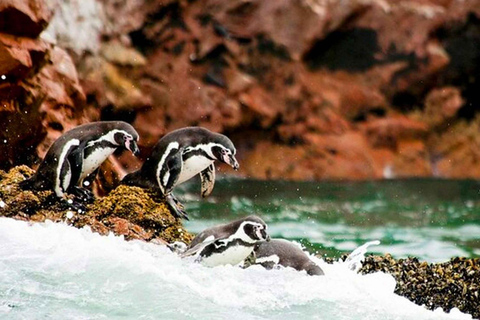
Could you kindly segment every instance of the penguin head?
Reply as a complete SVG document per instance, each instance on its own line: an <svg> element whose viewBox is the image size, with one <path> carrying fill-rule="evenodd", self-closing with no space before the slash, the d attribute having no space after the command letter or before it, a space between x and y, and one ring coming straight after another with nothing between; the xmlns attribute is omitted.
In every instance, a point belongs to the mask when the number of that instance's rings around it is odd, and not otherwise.
<svg viewBox="0 0 480 320"><path fill-rule="evenodd" d="M138 138L138 134L134 135L124 130L118 130L114 135L114 139L118 146L122 147L132 152L135 156L139 155L140 151L137 144Z"/></svg>
<svg viewBox="0 0 480 320"><path fill-rule="evenodd" d="M239 164L235 157L236 151L235 147L233 145L229 139L225 137L227 141L225 141L213 144L211 148L211 151L214 157L218 160L231 166L234 170L238 170L239 166Z"/></svg>
<svg viewBox="0 0 480 320"><path fill-rule="evenodd" d="M270 237L267 233L267 226L264 221L260 218L256 216L250 216L245 218L241 225L243 229L243 233L248 237L247 242L270 241Z"/></svg>

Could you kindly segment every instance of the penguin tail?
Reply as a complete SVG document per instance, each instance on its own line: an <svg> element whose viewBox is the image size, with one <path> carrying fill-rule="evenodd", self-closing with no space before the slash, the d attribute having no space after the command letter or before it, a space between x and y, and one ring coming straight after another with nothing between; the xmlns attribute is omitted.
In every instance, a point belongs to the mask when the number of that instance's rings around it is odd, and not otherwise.
<svg viewBox="0 0 480 320"><path fill-rule="evenodd" d="M34 189L35 185L35 180L34 176L20 182L19 183L18 185L20 189L25 190L29 190Z"/></svg>

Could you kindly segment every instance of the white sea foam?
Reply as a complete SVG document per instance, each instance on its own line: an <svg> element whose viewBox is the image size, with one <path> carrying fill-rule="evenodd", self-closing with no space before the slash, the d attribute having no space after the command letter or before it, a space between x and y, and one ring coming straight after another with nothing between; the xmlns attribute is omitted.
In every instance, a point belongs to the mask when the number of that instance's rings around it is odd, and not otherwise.
<svg viewBox="0 0 480 320"><path fill-rule="evenodd" d="M80 230L61 224L50 223L32 224L0 217L0 319L224 319L383 319L470 319L471 317L457 311L447 314L440 310L429 311L393 293L395 282L391 276L381 273L363 276L350 271L347 263L329 265L316 258L326 275L313 277L290 269L268 271L257 265L245 270L230 266L207 268L180 258L165 247L136 241L125 242L122 237L97 235L86 229Z"/></svg>

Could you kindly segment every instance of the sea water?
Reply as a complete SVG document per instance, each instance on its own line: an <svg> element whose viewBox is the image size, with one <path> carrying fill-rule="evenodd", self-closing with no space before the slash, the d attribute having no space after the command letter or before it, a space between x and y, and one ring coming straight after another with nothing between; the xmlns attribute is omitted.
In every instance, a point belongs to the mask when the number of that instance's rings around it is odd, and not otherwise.
<svg viewBox="0 0 480 320"><path fill-rule="evenodd" d="M360 275L352 271L346 263L328 265L318 260L326 276L312 276L290 269L268 271L257 265L246 269L230 266L207 268L188 260L183 260L163 246L137 241L127 241L117 236L101 236L87 229L76 229L66 225L49 222L32 224L0 217L0 319L277 319L471 319L454 308L448 315L440 309L429 311L393 293L396 281L390 276L382 273Z"/></svg>
<svg viewBox="0 0 480 320"><path fill-rule="evenodd" d="M326 274L320 278L290 269L268 271L258 266L242 269L231 266L208 268L180 258L162 246L138 241L125 241L122 237L97 235L87 228L82 230L51 222L31 224L0 217L0 319L290 319L471 319L454 308L449 314L440 309L429 311L394 293L395 281L390 275L380 273L360 275L352 271L349 263L326 264L321 259L315 258ZM479 183L472 181L414 180L352 183L348 182L310 183L274 182L226 179L218 181L210 199L199 199L198 183L194 182L177 191L177 196L187 207L191 219L184 225L192 232L250 214L259 214L267 223L272 237L285 238L302 243L311 252L332 257L351 252L369 241L380 240L380 244L356 251L383 254L389 252L397 258L413 255L430 262L446 261L453 256L474 257L480 255L480 208ZM355 259L363 257L360 253Z"/></svg>
<svg viewBox="0 0 480 320"><path fill-rule="evenodd" d="M192 218L185 226L193 232L198 232L210 226L250 214L258 214L266 221L272 236L295 240L305 245L310 251L331 257L338 257L371 240L380 240L382 244L371 248L371 252L378 254L390 253L397 258L412 256L431 262L444 262L455 256L472 257L480 257L480 182L469 180L420 179L361 182L292 182L227 179L218 182L211 197L206 199L199 199L197 190L198 184L187 185L185 189L186 194L178 196L187 206Z"/></svg>

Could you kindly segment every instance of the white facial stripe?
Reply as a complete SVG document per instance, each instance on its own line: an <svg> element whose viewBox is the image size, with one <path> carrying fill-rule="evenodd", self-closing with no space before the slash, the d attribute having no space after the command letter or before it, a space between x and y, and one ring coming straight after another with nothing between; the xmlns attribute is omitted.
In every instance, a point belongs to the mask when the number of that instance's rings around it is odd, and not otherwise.
<svg viewBox="0 0 480 320"><path fill-rule="evenodd" d="M264 237L261 232L263 229L264 228L256 228L255 232L257 236L259 239L263 239Z"/></svg>
<svg viewBox="0 0 480 320"><path fill-rule="evenodd" d="M255 263L259 264L261 263L268 262L272 262L276 264L278 264L280 259L279 256L275 255L272 255L264 257L258 257L255 259Z"/></svg>
<svg viewBox="0 0 480 320"><path fill-rule="evenodd" d="M263 228L263 225L259 223L250 221L243 221L235 233L231 235L231 236L224 240L222 240L223 244L224 245L225 245L232 241L236 239L240 239L245 242L250 243L254 243L258 241L258 240L253 239L245 233L244 228L245 224L250 224L258 226L260 230L261 229ZM260 239L263 237L259 237Z"/></svg>
<svg viewBox="0 0 480 320"><path fill-rule="evenodd" d="M213 154L211 149L215 146L220 147L227 150L224 145L216 143L209 143L207 144L200 144L194 147L188 146L190 147L185 148L185 153L187 153L193 151L202 149L204 151L212 158L216 159L216 158Z"/></svg>
<svg viewBox="0 0 480 320"><path fill-rule="evenodd" d="M97 139L95 140L89 141L86 146L86 147L90 147L100 142L105 141L111 142L113 144L117 145L117 143L114 138L115 134L118 133L122 133L133 139L133 138L130 134L123 130L115 129L110 131L107 134L103 135Z"/></svg>
<svg viewBox="0 0 480 320"><path fill-rule="evenodd" d="M157 166L156 174L157 182L163 194L165 191L164 186L167 184L162 184L163 181L161 179L160 174L166 159L170 154L172 151L179 148L179 143L177 142L171 142L167 147L159 162Z"/></svg>
<svg viewBox="0 0 480 320"><path fill-rule="evenodd" d="M61 170L65 161L67 152L69 151L72 146L78 146L81 142L77 139L72 139L65 144L59 157L58 162L56 173L56 178L55 185L54 189L57 196L59 197L63 197L65 189L65 185L69 185L70 181L69 180L67 184L66 178L71 178L71 174L65 176L63 181L60 180Z"/></svg>

